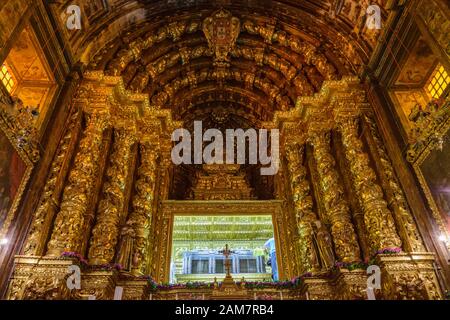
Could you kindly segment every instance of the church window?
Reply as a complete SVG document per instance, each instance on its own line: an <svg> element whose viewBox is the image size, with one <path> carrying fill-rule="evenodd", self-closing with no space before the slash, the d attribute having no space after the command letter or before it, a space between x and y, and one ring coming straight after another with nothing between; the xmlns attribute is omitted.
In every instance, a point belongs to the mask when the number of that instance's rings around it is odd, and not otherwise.
<svg viewBox="0 0 450 320"><path fill-rule="evenodd" d="M1 67L0 70L0 79L3 84L9 93L12 93L13 89L14 89L16 84L14 80L14 78L11 71L9 67L5 62Z"/></svg>
<svg viewBox="0 0 450 320"><path fill-rule="evenodd" d="M209 260L207 259L203 259L199 258L201 259L193 259L192 262L192 273L197 274L205 274L209 273Z"/></svg>
<svg viewBox="0 0 450 320"><path fill-rule="evenodd" d="M447 88L450 83L450 76L443 66L439 64L433 73L433 74L427 86L427 90L433 99L438 99L443 96L443 95L446 91Z"/></svg>
<svg viewBox="0 0 450 320"><path fill-rule="evenodd" d="M240 273L256 273L257 271L257 263L256 259L239 259L239 263Z"/></svg>
<svg viewBox="0 0 450 320"><path fill-rule="evenodd" d="M216 273L220 274L225 273L225 263L224 259L216 258L215 261L215 273Z"/></svg>

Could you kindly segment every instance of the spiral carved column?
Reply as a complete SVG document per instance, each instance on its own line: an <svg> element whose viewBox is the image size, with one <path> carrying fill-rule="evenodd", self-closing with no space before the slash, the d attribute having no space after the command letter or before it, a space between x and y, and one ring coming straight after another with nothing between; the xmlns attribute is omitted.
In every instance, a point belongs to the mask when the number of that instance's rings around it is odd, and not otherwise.
<svg viewBox="0 0 450 320"><path fill-rule="evenodd" d="M304 147L299 147L296 145L287 147L286 153L288 162L288 168L290 176L290 181L295 213L297 219L299 238L299 246L301 273L318 270L320 267L316 250L313 243L314 233L312 225L317 219L316 215L313 210L313 205L312 198L310 194L310 187L307 179L305 166L301 163L304 156Z"/></svg>
<svg viewBox="0 0 450 320"><path fill-rule="evenodd" d="M386 192L387 201L393 213L397 228L405 250L409 252L425 252L426 250L413 217L410 211L403 192L400 186L392 165L380 135L376 124L373 118L368 115L365 119L367 124L369 125L372 141L372 143L376 150L374 150L377 155L378 160L381 165L381 180L383 188Z"/></svg>
<svg viewBox="0 0 450 320"><path fill-rule="evenodd" d="M372 254L383 248L396 247L401 247L401 241L396 231L394 221L392 215L387 206L387 204L383 198L383 193L381 187L377 184L375 174L369 164L369 160L367 155L363 150L362 142L358 136L358 119L354 118L340 120L339 126L342 134L342 140L352 176L353 184L364 212L364 218L367 231L369 244Z"/></svg>
<svg viewBox="0 0 450 320"><path fill-rule="evenodd" d="M62 252L67 251L77 252L81 249L84 230L83 227L86 213L98 173L98 165L101 155L101 150L103 138L103 133L107 125L107 118L101 114L92 114L88 116L87 126L84 132L84 136L80 142L78 152L75 158L74 166L69 175L67 186L64 190L61 208L56 218L52 235L48 245L47 255L52 256L59 256Z"/></svg>
<svg viewBox="0 0 450 320"><path fill-rule="evenodd" d="M24 255L37 256L42 256L45 252L45 248L51 226L51 223L58 209L60 197L63 190L63 182L68 172L70 160L74 151L74 147L80 128L80 111L74 108L69 120L67 129L61 140L52 163L38 208L36 211L23 251Z"/></svg>
<svg viewBox="0 0 450 320"><path fill-rule="evenodd" d="M127 179L131 171L130 160L132 153L132 146L135 140L134 136L130 132L120 129L114 131L114 137L113 150L110 156L110 162L106 174L106 181L103 186L102 198L98 206L97 212L96 223L93 229L88 257L91 264L97 265L111 263L114 257L119 235L119 227L125 204L125 191Z"/></svg>
<svg viewBox="0 0 450 320"><path fill-rule="evenodd" d="M153 147L149 144L140 145L140 154L141 162L138 171L138 178L135 184L135 195L132 202L133 210L128 220L127 224L133 227L134 235L133 247L131 253L132 260L131 267L132 274L141 275L145 274L148 269L147 261L152 221L152 216L155 209L154 204L156 173L156 154Z"/></svg>
<svg viewBox="0 0 450 320"><path fill-rule="evenodd" d="M335 252L339 260L343 262L353 262L360 260L360 251L354 227L351 220L350 209L344 197L344 192L342 184L339 179L338 173L335 168L335 161L331 153L330 140L330 133L323 131L311 132L310 141L313 146L313 156L314 156L320 181L320 186L323 196L324 206L331 225L331 231L335 248Z"/></svg>

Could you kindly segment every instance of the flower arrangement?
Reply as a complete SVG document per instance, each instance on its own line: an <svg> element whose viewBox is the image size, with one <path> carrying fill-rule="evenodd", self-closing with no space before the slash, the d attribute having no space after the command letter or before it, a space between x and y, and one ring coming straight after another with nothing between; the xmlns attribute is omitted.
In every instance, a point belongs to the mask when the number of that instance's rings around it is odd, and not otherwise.
<svg viewBox="0 0 450 320"><path fill-rule="evenodd" d="M310 273L306 273L301 276L288 281L269 282L265 281L249 282L236 282L236 286L240 286L244 285L246 289L263 289L272 288L280 290L285 289L295 289L299 287L302 283L302 279L307 277L311 277L313 275ZM141 278L148 280L151 291L163 290L184 289L213 289L215 285L214 283L197 282L193 282L173 284L159 284L154 281L151 277L147 276L141 276ZM222 283L218 283L219 287Z"/></svg>
<svg viewBox="0 0 450 320"><path fill-rule="evenodd" d="M184 284L180 283L176 284L157 284L153 279L149 279L150 288L152 291L161 290L183 289L211 289L214 287L214 283L196 282L189 282Z"/></svg>
<svg viewBox="0 0 450 320"><path fill-rule="evenodd" d="M88 261L80 254L75 252L72 252L66 251L62 253L61 258L69 258L78 260L78 261L82 266L86 266L88 265Z"/></svg>
<svg viewBox="0 0 450 320"><path fill-rule="evenodd" d="M93 265L89 265L89 268L95 270L99 270L110 271L115 270L119 271L123 270L123 269L122 265L116 263L112 263L112 264Z"/></svg>
<svg viewBox="0 0 450 320"><path fill-rule="evenodd" d="M366 259L365 261L357 261L349 263L343 262L336 262L333 271L336 271L340 269L346 269L350 271L355 270L362 270L367 269L368 266L376 264L375 259L377 255L382 254L397 254L402 252L402 249L398 247L390 247L388 248L384 248L377 251L370 259Z"/></svg>
<svg viewBox="0 0 450 320"><path fill-rule="evenodd" d="M280 290L285 289L294 289L299 287L302 283L303 278L313 276L309 273L298 277L291 279L293 280L287 281L267 282L263 281L251 282L244 282L245 288L250 289L263 289L272 288ZM241 285L240 281L239 283L238 281L237 285Z"/></svg>
<svg viewBox="0 0 450 320"><path fill-rule="evenodd" d="M75 252L70 252L66 251L62 253L61 258L66 258L75 259L79 262L81 267L85 270L97 270L110 271L115 270L119 271L123 270L123 268L120 264L114 263L110 264L94 265L90 265L86 259L80 254Z"/></svg>
<svg viewBox="0 0 450 320"><path fill-rule="evenodd" d="M355 262L348 263L342 262L336 262L335 265L335 269L346 269L350 271L357 270L363 270L368 268L369 263L364 261L357 261Z"/></svg>
<svg viewBox="0 0 450 320"><path fill-rule="evenodd" d="M398 247L393 247L389 248L384 248L380 250L377 251L375 255L384 254L397 254L402 252L402 249Z"/></svg>

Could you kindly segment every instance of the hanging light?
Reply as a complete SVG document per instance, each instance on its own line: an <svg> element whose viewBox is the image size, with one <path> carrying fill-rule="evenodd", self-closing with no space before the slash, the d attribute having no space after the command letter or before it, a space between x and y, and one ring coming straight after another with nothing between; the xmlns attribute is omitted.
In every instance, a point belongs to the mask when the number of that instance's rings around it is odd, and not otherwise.
<svg viewBox="0 0 450 320"><path fill-rule="evenodd" d="M4 238L2 239L0 239L0 245L4 245L8 244L8 239Z"/></svg>

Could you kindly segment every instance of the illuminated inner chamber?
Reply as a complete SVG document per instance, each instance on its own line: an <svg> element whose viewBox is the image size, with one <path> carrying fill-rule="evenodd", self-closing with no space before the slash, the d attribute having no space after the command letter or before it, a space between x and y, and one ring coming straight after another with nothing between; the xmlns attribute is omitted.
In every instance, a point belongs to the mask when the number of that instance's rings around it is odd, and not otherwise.
<svg viewBox="0 0 450 320"><path fill-rule="evenodd" d="M171 267L170 282L175 283L182 283L200 281L213 282L215 277L220 282L225 276L225 257L221 252L227 243L232 251L230 256L231 264L231 272L236 281L243 278L247 281L272 281L272 268L268 265L269 253L264 247L265 243L274 236L272 218L269 214L269 216L176 216L174 220Z"/></svg>

